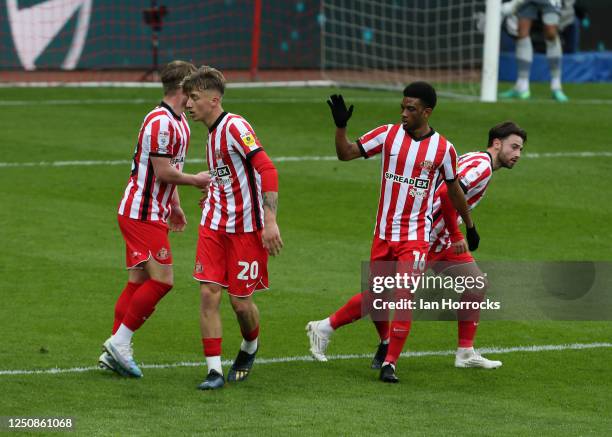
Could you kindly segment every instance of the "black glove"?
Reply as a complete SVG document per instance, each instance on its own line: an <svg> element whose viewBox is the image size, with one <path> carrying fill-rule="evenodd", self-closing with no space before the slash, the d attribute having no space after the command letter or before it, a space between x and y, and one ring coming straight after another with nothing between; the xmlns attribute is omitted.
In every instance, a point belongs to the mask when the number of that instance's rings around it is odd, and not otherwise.
<svg viewBox="0 0 612 437"><path fill-rule="evenodd" d="M480 238L476 230L475 224L474 226L470 228L466 228L466 234L468 245L468 247L470 251L476 251L479 245Z"/></svg>
<svg viewBox="0 0 612 437"><path fill-rule="evenodd" d="M338 128L345 128L349 119L352 115L354 107L352 104L347 110L347 108L342 95L331 95L329 100L327 100L327 103L331 109L333 118L335 123Z"/></svg>

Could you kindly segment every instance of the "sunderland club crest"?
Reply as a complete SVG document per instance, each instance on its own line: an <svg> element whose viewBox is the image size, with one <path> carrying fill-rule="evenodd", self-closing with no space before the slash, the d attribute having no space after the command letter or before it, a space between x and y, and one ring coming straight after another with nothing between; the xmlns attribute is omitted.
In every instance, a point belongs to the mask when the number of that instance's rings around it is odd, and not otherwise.
<svg viewBox="0 0 612 437"><path fill-rule="evenodd" d="M165 248L163 247L158 251L157 256L157 258L161 260L165 260L168 259L169 255L169 251Z"/></svg>
<svg viewBox="0 0 612 437"><path fill-rule="evenodd" d="M420 167L428 171L432 170L434 168L434 164L433 162L428 160L425 160L420 163Z"/></svg>

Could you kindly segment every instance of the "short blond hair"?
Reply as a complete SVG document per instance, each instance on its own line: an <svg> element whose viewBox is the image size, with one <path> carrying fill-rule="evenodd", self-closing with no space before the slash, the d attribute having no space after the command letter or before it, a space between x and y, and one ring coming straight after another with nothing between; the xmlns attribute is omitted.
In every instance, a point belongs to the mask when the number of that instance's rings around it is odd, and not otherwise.
<svg viewBox="0 0 612 437"><path fill-rule="evenodd" d="M197 70L193 64L189 62L178 60L174 60L166 65L161 69L160 76L164 91L165 96L166 95L173 91L181 89L181 83L183 79Z"/></svg>
<svg viewBox="0 0 612 437"><path fill-rule="evenodd" d="M209 66L202 66L185 78L182 83L183 93L188 94L193 91L216 90L223 96L226 84L226 81L222 73L218 70Z"/></svg>

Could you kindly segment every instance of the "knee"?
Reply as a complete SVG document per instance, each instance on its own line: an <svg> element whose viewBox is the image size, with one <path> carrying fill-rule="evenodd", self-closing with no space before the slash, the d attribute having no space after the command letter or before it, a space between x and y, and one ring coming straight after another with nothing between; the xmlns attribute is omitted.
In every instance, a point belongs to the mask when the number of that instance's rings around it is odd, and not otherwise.
<svg viewBox="0 0 612 437"><path fill-rule="evenodd" d="M145 281L149 279L149 275L148 274L144 269L140 268L136 268L128 270L128 281L135 284L141 284L145 282Z"/></svg>
<svg viewBox="0 0 612 437"><path fill-rule="evenodd" d="M173 288L174 282L174 277L172 268L168 267L159 268L151 269L148 272L148 276L152 279L158 282L164 283Z"/></svg>
<svg viewBox="0 0 612 437"><path fill-rule="evenodd" d="M165 270L161 276L160 274L160 278L158 281L166 284L172 288L174 286L174 282L173 271L170 269Z"/></svg>
<svg viewBox="0 0 612 437"><path fill-rule="evenodd" d="M556 27L552 26L546 26L543 33L546 40L551 41L556 39L558 34Z"/></svg>
<svg viewBox="0 0 612 437"><path fill-rule="evenodd" d="M518 38L520 39L529 38L530 36L530 31L528 30L522 30L522 32L519 28L518 34Z"/></svg>
<svg viewBox="0 0 612 437"><path fill-rule="evenodd" d="M218 308L220 301L221 292L220 288L208 285L209 284L202 284L200 288L200 293L202 305L203 310L211 308Z"/></svg>
<svg viewBox="0 0 612 437"><path fill-rule="evenodd" d="M557 36L556 32L551 34L546 34L544 35L546 42L553 42L556 40Z"/></svg>
<svg viewBox="0 0 612 437"><path fill-rule="evenodd" d="M252 309L252 301L249 299L241 299L237 298L231 300L232 306L235 313L238 317L242 317L246 316L251 313Z"/></svg>
<svg viewBox="0 0 612 437"><path fill-rule="evenodd" d="M172 275L158 275L156 276L151 276L151 279L157 282L162 283L168 286L169 287L168 291L173 288L174 284Z"/></svg>
<svg viewBox="0 0 612 437"><path fill-rule="evenodd" d="M530 36L532 21L528 19L519 19L518 26L518 37L521 38L525 38Z"/></svg>

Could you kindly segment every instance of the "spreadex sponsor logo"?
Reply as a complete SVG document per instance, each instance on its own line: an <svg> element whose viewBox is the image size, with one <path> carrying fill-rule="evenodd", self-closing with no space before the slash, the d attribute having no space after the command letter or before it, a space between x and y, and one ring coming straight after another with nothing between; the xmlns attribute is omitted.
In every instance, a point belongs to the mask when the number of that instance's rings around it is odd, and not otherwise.
<svg viewBox="0 0 612 437"><path fill-rule="evenodd" d="M222 165L211 171L211 179L219 185L231 185L233 180L231 176L231 171L228 165Z"/></svg>
<svg viewBox="0 0 612 437"><path fill-rule="evenodd" d="M425 190L429 188L429 180L424 178L417 178L407 177L391 173L392 172L385 172L385 178L394 182L403 183L413 186L419 189L425 189Z"/></svg>
<svg viewBox="0 0 612 437"><path fill-rule="evenodd" d="M427 178L417 178L407 177L389 172L385 172L385 179L398 183L406 184L412 187L409 190L408 194L413 197L426 197L429 188L430 182Z"/></svg>
<svg viewBox="0 0 612 437"><path fill-rule="evenodd" d="M230 172L229 166L225 165L224 166L220 166L215 169L211 171L211 177L217 177L221 178L230 176L231 174L231 170Z"/></svg>

